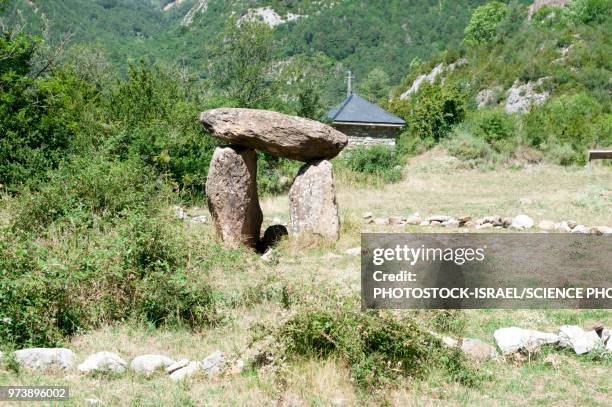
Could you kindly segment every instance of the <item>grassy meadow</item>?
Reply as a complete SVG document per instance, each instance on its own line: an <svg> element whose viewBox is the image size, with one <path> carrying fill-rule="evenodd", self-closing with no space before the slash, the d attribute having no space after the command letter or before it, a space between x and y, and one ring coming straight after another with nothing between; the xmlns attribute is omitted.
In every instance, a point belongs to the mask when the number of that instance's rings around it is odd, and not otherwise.
<svg viewBox="0 0 612 407"><path fill-rule="evenodd" d="M104 350L116 352L128 361L139 354L160 353L176 358L201 359L216 349L226 352L231 359L242 358L248 361L259 347L275 346L255 339L260 328L279 326L299 310L302 302L334 307L334 301L359 298L360 258L345 254L345 250L359 245L361 231L443 231L438 227L366 225L361 218L364 212L371 211L377 216L408 215L418 210L422 216L438 214L483 216L493 214L505 216L527 213L537 222L543 219L558 221L571 219L587 225L612 224L612 172L607 166L575 167L569 168L545 165L490 171L449 168L449 159L439 148L423 156L414 157L405 168L402 182L383 186L355 184L350 172L340 170L336 180L342 220L342 233L339 242L328 242L312 237L293 238L282 242L271 262L265 264L256 253L239 250L232 254L242 259L230 266L219 263L205 270L194 266L191 272L209 282L219 300L218 312L222 317L213 324L195 329L178 326L154 326L141 321L128 320L74 335L64 344L77 353L79 360L94 352ZM609 405L612 365L609 357L591 354L577 356L571 352L545 348L529 358L467 363L480 378L476 384L468 386L450 381L434 369L423 377L402 377L371 389L357 386L345 359L336 355L295 357L262 367L247 366L241 373L212 378L197 375L183 383L173 383L161 373L148 379L129 373L119 376L83 376L74 371L44 374L12 369L7 365L0 369L0 384L53 384L70 386L71 400L67 405L86 405L86 399L96 398L103 405L276 405L289 406L312 405L526 405ZM410 315L422 327L455 336L476 337L494 345L492 333L498 328L512 325L554 332L561 324L589 325L598 321L612 327L612 313L608 310L470 310L446 313L438 311L398 311L393 313ZM209 242L215 239L211 224L184 224L179 229L193 250L191 256L214 256ZM286 196L263 198L264 225L276 217L288 221L288 202ZM187 211L192 214L208 214L205 209L194 207ZM11 215L5 212L1 215L4 220Z"/></svg>

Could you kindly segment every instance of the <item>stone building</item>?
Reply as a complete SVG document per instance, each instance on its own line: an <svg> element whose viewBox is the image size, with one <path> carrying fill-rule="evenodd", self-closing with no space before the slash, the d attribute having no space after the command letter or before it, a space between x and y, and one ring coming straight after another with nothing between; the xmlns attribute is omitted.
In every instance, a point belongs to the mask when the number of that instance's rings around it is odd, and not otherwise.
<svg viewBox="0 0 612 407"><path fill-rule="evenodd" d="M380 144L395 145L395 137L400 129L406 125L405 121L398 117L386 111L380 107L368 101L354 93L350 93L348 97L338 106L328 112L327 116L334 128L347 135L349 139L349 145L362 144Z"/></svg>

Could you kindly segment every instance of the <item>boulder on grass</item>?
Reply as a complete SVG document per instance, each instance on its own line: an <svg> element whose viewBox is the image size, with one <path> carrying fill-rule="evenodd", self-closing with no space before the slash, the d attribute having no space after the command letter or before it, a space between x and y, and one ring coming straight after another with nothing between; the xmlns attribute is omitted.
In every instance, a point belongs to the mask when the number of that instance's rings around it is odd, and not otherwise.
<svg viewBox="0 0 612 407"><path fill-rule="evenodd" d="M156 372L158 370L164 369L172 365L176 362L174 360L166 356L162 355L141 355L134 358L130 364L130 368L135 372L149 376Z"/></svg>
<svg viewBox="0 0 612 407"><path fill-rule="evenodd" d="M321 160L306 164L300 169L289 192L291 225L291 233L298 234L305 232L312 233L333 239L338 239L340 224L338 208L336 198L332 164L326 160Z"/></svg>
<svg viewBox="0 0 612 407"><path fill-rule="evenodd" d="M71 368L75 360L75 354L71 350L63 348L28 348L14 352L14 358L20 366L36 370L59 369L66 369Z"/></svg>
<svg viewBox="0 0 612 407"><path fill-rule="evenodd" d="M338 155L347 144L348 140L347 136L331 127L316 121L271 111L239 108L218 108L201 113L200 119L207 131L211 132L214 136L229 143L263 151L273 155L306 162L322 159L330 159Z"/></svg>
<svg viewBox="0 0 612 407"><path fill-rule="evenodd" d="M85 361L78 366L78 370L84 373L104 372L115 373L119 374L125 371L127 364L120 356L112 352L102 351L89 356Z"/></svg>
<svg viewBox="0 0 612 407"><path fill-rule="evenodd" d="M206 184L206 192L210 212L217 232L224 242L235 246L241 243L254 248L259 240L263 215L259 204L256 181L257 163L257 157L254 150L240 147L220 147L215 150L212 158Z"/></svg>

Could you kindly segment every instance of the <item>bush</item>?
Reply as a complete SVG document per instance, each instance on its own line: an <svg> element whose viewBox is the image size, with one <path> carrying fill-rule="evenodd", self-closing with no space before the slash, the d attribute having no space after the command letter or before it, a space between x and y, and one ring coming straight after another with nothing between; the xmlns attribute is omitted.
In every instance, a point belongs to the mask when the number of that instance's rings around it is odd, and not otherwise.
<svg viewBox="0 0 612 407"><path fill-rule="evenodd" d="M600 23L606 20L610 16L610 12L612 9L612 0L574 0L569 4L567 12L571 19L572 19L576 22L587 24L592 23Z"/></svg>
<svg viewBox="0 0 612 407"><path fill-rule="evenodd" d="M610 132L609 119L606 119L607 115L603 115L603 108L597 101L587 94L579 93L580 94L564 95L550 100L542 107L533 109L525 118L525 131L528 142L535 147L541 148L546 152L558 150L554 154L558 155L563 152L557 161L571 163L584 164L586 159L586 150L595 147L608 147L612 139ZM571 146L573 153L570 157L568 150ZM561 152L557 146L564 146Z"/></svg>
<svg viewBox="0 0 612 407"><path fill-rule="evenodd" d="M72 77L65 78L57 77L41 78L35 79L30 76L30 64L37 47L37 43L23 34L14 35L9 32L3 32L0 37L0 184L4 184L9 191L13 192L29 179L42 176L47 170L56 166L73 148L76 113L71 110L71 100L80 98L73 93L86 92L84 84Z"/></svg>
<svg viewBox="0 0 612 407"><path fill-rule="evenodd" d="M14 221L14 229L26 232L38 232L43 230L54 222L63 220L78 225L93 226L94 221L112 221L117 218L124 218L130 213L149 213L158 209L160 200L169 193L167 188L152 172L137 159L121 161L100 156L94 157L75 157L75 158L50 174L47 181L33 184L30 191L24 191L20 207Z"/></svg>
<svg viewBox="0 0 612 407"><path fill-rule="evenodd" d="M469 115L465 123L474 136L482 139L486 142L497 152L505 152L509 153L515 150L518 143L518 127L515 115L505 113L502 109L484 109L473 112Z"/></svg>
<svg viewBox="0 0 612 407"><path fill-rule="evenodd" d="M491 1L491 2L476 8L473 13L469 23L464 31L466 44L480 44L488 42L494 38L497 33L498 28L510 10L506 4L496 1Z"/></svg>
<svg viewBox="0 0 612 407"><path fill-rule="evenodd" d="M400 154L395 148L381 145L375 145L373 146L358 146L348 150L336 161L341 167L345 167L356 172L375 176L385 182L396 182L401 180L403 164Z"/></svg>
<svg viewBox="0 0 612 407"><path fill-rule="evenodd" d="M460 122L465 118L467 101L466 96L457 86L448 84L444 85L434 85L424 82L418 93L409 100L392 102L390 108L407 122L409 131L413 137L417 137L423 140L431 139L437 142L446 137L453 125Z"/></svg>
<svg viewBox="0 0 612 407"><path fill-rule="evenodd" d="M461 129L455 129L455 135L449 139L445 144L449 154L464 161L471 162L474 166L478 166L492 158L494 153L488 143L479 137L476 137L469 132Z"/></svg>
<svg viewBox="0 0 612 407"><path fill-rule="evenodd" d="M445 372L448 379L472 386L478 381L478 377L467 365L461 351L446 348L440 340L421 330L418 324L413 319L406 317L401 318L390 313L369 311L363 312L352 307L345 301L333 301L334 307L314 306L307 306L299 310L277 330L274 336L287 358L294 358L299 356L325 358L330 357L340 358L350 367L352 377L359 386L366 388L378 387L389 383L399 377L423 377L429 373L439 369Z"/></svg>

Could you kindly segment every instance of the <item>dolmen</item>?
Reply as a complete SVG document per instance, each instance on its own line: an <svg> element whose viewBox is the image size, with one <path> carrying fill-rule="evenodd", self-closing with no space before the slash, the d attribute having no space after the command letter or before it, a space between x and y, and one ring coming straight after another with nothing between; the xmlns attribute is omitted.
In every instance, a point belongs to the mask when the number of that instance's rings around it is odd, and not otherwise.
<svg viewBox="0 0 612 407"><path fill-rule="evenodd" d="M223 241L231 245L242 244L256 248L259 244L263 217L258 198L257 187L257 149L275 156L306 162L295 177L289 193L290 207L290 234L307 232L333 239L338 239L340 224L331 159L338 155L348 143L347 135L316 121L265 110L234 108L220 108L202 112L199 119L210 134L226 143L226 146L216 148L211 161L206 186L209 208L216 231Z"/></svg>

